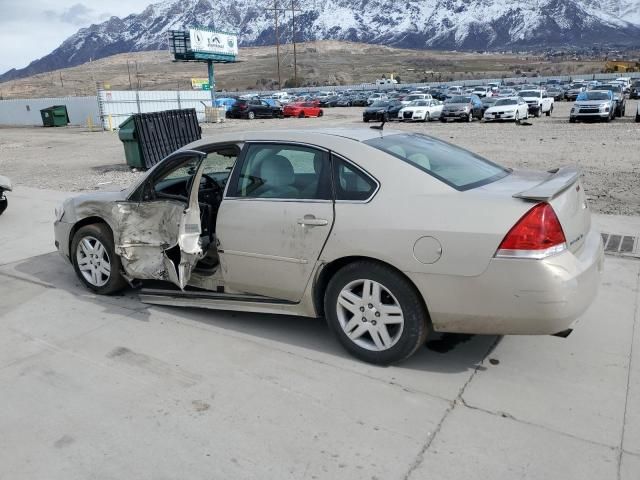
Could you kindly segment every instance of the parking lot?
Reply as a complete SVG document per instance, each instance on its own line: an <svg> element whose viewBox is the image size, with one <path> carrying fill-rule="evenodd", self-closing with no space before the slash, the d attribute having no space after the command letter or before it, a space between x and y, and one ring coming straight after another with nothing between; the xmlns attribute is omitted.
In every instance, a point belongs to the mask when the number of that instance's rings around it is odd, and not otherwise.
<svg viewBox="0 0 640 480"><path fill-rule="evenodd" d="M123 188L140 174L127 169L117 134L83 129L0 128L0 171L16 183L0 225L0 479L178 479L464 479L638 479L640 468L640 264L635 257L607 256L600 293L569 338L434 334L414 357L401 365L384 368L361 363L348 356L331 336L323 320L152 306L141 303L134 289L113 297L96 296L84 289L68 264L54 251L52 226L54 206L74 191ZM464 147L507 166L546 169L569 164L580 165L597 227L603 232L635 236L640 234L638 139L640 128L630 116L608 123L568 124L569 103L558 103L552 117L533 118L526 125L440 122L384 126L427 133ZM360 108L333 108L317 119L229 120L221 124L203 125L203 136L213 137L222 130L363 126ZM635 112L635 101L629 101L626 113Z"/></svg>

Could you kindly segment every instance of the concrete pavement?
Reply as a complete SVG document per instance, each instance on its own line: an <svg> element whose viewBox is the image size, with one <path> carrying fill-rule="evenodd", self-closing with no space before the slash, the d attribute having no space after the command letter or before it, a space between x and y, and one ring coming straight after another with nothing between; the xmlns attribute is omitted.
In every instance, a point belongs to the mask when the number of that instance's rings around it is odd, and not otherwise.
<svg viewBox="0 0 640 480"><path fill-rule="evenodd" d="M435 335L417 355L400 366L381 368L357 362L343 352L320 320L150 306L140 303L134 290L117 297L98 297L83 289L70 267L53 250L52 233L53 207L65 194L18 188L0 225L0 479L272 479L517 479L640 479L640 366L639 261L608 256L600 294L570 338ZM613 233L637 234L638 218L596 216L595 221Z"/></svg>

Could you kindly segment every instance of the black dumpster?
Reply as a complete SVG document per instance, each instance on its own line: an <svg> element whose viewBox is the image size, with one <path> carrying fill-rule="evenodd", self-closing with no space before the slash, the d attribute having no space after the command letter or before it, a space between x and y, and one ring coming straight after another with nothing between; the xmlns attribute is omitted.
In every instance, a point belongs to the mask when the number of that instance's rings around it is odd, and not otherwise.
<svg viewBox="0 0 640 480"><path fill-rule="evenodd" d="M56 105L40 110L41 116L43 122L43 126L48 127L55 127L66 126L69 122L69 118L67 110L65 105Z"/></svg>
<svg viewBox="0 0 640 480"><path fill-rule="evenodd" d="M131 168L148 169L181 147L201 138L201 129L198 123L195 109L183 109L133 115L120 125L119 136L124 145L127 163Z"/></svg>

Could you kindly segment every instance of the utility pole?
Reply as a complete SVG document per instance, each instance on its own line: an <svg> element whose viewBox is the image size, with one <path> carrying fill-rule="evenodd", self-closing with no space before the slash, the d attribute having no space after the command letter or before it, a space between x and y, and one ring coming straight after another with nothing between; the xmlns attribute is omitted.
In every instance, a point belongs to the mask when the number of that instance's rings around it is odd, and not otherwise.
<svg viewBox="0 0 640 480"><path fill-rule="evenodd" d="M131 74L130 69L129 60L127 60L127 67L129 83L129 90L132 90Z"/></svg>
<svg viewBox="0 0 640 480"><path fill-rule="evenodd" d="M292 38L293 46L294 68L294 86L298 88L297 67L296 41L295 18L295 12L301 10L295 8L295 0L291 0L292 24Z"/></svg>
<svg viewBox="0 0 640 480"><path fill-rule="evenodd" d="M278 15L279 11L278 4L278 0L274 0L274 7L266 10L271 10L274 12L275 28L276 51L277 57L277 67L278 83L278 87L281 88L282 82L281 83L280 60L280 52L278 22Z"/></svg>
<svg viewBox="0 0 640 480"><path fill-rule="evenodd" d="M62 71L59 72L61 87L64 88L63 78L62 75Z"/></svg>

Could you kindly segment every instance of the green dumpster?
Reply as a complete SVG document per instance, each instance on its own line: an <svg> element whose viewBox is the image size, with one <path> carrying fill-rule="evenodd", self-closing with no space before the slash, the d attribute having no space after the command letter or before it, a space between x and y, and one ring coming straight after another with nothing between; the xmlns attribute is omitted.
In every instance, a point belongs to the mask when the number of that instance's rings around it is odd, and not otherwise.
<svg viewBox="0 0 640 480"><path fill-rule="evenodd" d="M147 169L143 161L143 157L140 145L138 141L135 123L134 120L134 116L131 116L121 124L120 123L118 135L124 146L126 162L129 167L140 169Z"/></svg>
<svg viewBox="0 0 640 480"><path fill-rule="evenodd" d="M43 126L48 127L55 127L66 126L69 122L69 118L67 110L65 105L56 105L40 110L43 123Z"/></svg>

